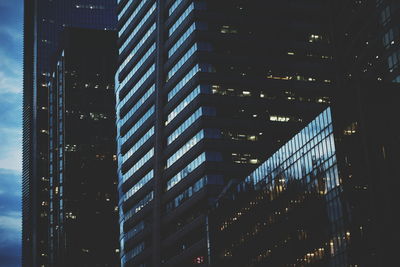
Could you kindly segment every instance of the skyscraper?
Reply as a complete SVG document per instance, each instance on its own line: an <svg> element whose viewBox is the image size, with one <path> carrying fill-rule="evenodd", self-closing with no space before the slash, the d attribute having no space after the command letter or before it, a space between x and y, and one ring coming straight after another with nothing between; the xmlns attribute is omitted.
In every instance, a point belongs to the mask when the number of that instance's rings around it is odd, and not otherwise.
<svg viewBox="0 0 400 267"><path fill-rule="evenodd" d="M49 203L49 262L51 266L119 266L119 237L117 198L117 164L116 159L114 78L116 62L116 35L114 31L73 28L66 28L64 33L49 85Z"/></svg>
<svg viewBox="0 0 400 267"><path fill-rule="evenodd" d="M205 214L211 202L230 179L243 177L314 117L330 102L332 81L330 43L327 33L328 22L324 3L319 1L247 1L239 0L205 1L120 0L118 4L119 66L116 77L117 125L118 146L121 244L121 261L123 266L205 266L208 262L209 249L208 228Z"/></svg>
<svg viewBox="0 0 400 267"><path fill-rule="evenodd" d="M23 132L23 195L22 208L23 212L22 255L23 266L35 267L40 266L47 266L48 258L48 225L49 219L48 215L49 193L48 158L48 89L47 85L50 78L51 59L58 48L60 34L65 26L76 26L90 28L106 29L115 28L115 3L111 1L100 0L92 1L85 0L75 1L59 0L51 1L25 0L24 5L24 55Z"/></svg>
<svg viewBox="0 0 400 267"><path fill-rule="evenodd" d="M397 124L399 111L398 98L400 69L399 64L400 39L399 35L400 23L399 18L400 6L398 1L384 0L352 1L331 1L334 25L333 40L338 63L336 96L333 107L334 126L336 130L338 163L344 183L344 198L348 203L352 247L349 251L349 264L355 266L387 266L396 261L396 246L392 246L400 237L400 232L397 226L399 222L395 215L397 211L397 190L400 186L398 164L400 157L400 137Z"/></svg>

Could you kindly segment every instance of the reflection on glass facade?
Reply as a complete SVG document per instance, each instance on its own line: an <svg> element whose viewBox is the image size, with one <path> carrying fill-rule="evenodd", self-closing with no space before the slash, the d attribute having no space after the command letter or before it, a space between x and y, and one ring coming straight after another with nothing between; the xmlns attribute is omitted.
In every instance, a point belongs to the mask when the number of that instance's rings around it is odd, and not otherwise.
<svg viewBox="0 0 400 267"><path fill-rule="evenodd" d="M344 208L341 198L342 186L338 170L335 152L335 146L330 108L328 108L283 146L266 161L224 196L220 200L214 212L214 220L216 249L215 254L217 266L316 266L347 266L346 251L350 237L350 233L345 226Z"/></svg>

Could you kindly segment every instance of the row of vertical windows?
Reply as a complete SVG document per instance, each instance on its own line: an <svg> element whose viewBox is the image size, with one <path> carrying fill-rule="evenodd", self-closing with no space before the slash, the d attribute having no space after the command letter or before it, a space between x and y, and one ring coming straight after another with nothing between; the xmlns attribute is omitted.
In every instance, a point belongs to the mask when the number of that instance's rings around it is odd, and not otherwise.
<svg viewBox="0 0 400 267"><path fill-rule="evenodd" d="M122 163L123 163L131 156L137 151L138 151L141 146L150 138L154 135L154 125L150 130L143 135L132 147L127 153L123 155L122 159Z"/></svg>
<svg viewBox="0 0 400 267"><path fill-rule="evenodd" d="M138 191L153 178L154 174L154 171L152 170L148 173L142 178L131 188L124 194L122 199L123 199L124 202L128 200L131 197Z"/></svg>
<svg viewBox="0 0 400 267"><path fill-rule="evenodd" d="M181 58L171 69L168 73L167 77L167 81L175 74L194 53L198 50L198 46L196 42Z"/></svg>
<svg viewBox="0 0 400 267"><path fill-rule="evenodd" d="M146 33L143 37L129 54L129 55L123 62L120 66L118 70L119 73L128 63L131 59L131 58L135 56L137 52L147 40L151 34L155 31L156 27L156 23L154 23Z"/></svg>
<svg viewBox="0 0 400 267"><path fill-rule="evenodd" d="M168 52L168 58L170 58L179 48L188 37L194 32L196 28L196 24L194 22L188 29L178 40L171 48Z"/></svg>
<svg viewBox="0 0 400 267"><path fill-rule="evenodd" d="M121 141L120 145L124 144L128 139L130 137L144 124L154 112L155 110L155 106L153 105L135 124L135 125L131 127L129 131L120 139Z"/></svg>
<svg viewBox="0 0 400 267"><path fill-rule="evenodd" d="M143 251L145 247L144 242L141 242L141 243L125 254L124 255L121 260L122 260L122 267L125 267L125 265L128 261L132 259L138 255Z"/></svg>
<svg viewBox="0 0 400 267"><path fill-rule="evenodd" d="M156 3L153 4L153 5L142 19L135 28L129 36L125 41L119 50L120 55L121 53L132 39L133 39L136 34L142 27L150 16L152 15L156 8Z"/></svg>
<svg viewBox="0 0 400 267"><path fill-rule="evenodd" d="M127 212L125 214L125 220L131 219L130 218L141 210L152 200L153 200L154 196L154 192L152 191L147 195L135 205Z"/></svg>
<svg viewBox="0 0 400 267"><path fill-rule="evenodd" d="M194 9L194 3L191 3L189 6L177 20L170 28L169 31L169 36L171 36L174 32L188 16Z"/></svg>
<svg viewBox="0 0 400 267"><path fill-rule="evenodd" d="M168 101L170 101L185 85L194 77L196 73L200 71L200 67L199 64L196 64L186 75L182 80L178 82L178 83L168 94Z"/></svg>
<svg viewBox="0 0 400 267"><path fill-rule="evenodd" d="M134 86L128 93L118 104L118 108L121 108L133 95L143 84L147 79L148 77L154 73L155 69L155 64L153 64L141 78L138 82L136 82ZM126 84L121 84L119 88L121 88Z"/></svg>
<svg viewBox="0 0 400 267"><path fill-rule="evenodd" d="M154 148L152 148L140 159L122 176L123 182L124 182L128 179L145 164L153 157L154 153Z"/></svg>
<svg viewBox="0 0 400 267"><path fill-rule="evenodd" d="M143 56L137 63L123 80L121 83L121 84L125 85L127 82L129 80L135 75L137 71L150 56L155 50L156 46L156 45L154 42L153 44L147 51Z"/></svg>
<svg viewBox="0 0 400 267"><path fill-rule="evenodd" d="M175 209L187 200L194 194L202 189L207 183L207 178L208 177L204 176L193 185L188 188L176 197L166 205L166 212L169 212Z"/></svg>
<svg viewBox="0 0 400 267"><path fill-rule="evenodd" d="M179 159L187 152L205 137L204 130L201 130L187 142L177 151L170 157L168 158L167 163L167 168L168 168Z"/></svg>
<svg viewBox="0 0 400 267"><path fill-rule="evenodd" d="M136 103L122 119L118 121L118 128L122 127L122 125L124 125L128 119L132 117L132 116L143 104L154 92L155 90L155 85L153 84L146 92Z"/></svg>
<svg viewBox="0 0 400 267"><path fill-rule="evenodd" d="M204 115L215 116L216 112L215 108L211 107L201 107L198 109L184 122L170 135L169 135L167 139L167 144L169 145L170 144L176 139L199 118Z"/></svg>

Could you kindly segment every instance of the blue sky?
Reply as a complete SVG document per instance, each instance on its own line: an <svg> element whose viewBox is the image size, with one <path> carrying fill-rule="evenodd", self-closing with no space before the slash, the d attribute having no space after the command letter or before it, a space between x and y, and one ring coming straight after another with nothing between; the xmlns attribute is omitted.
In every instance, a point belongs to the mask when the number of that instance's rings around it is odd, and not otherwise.
<svg viewBox="0 0 400 267"><path fill-rule="evenodd" d="M22 28L23 5L22 0L0 0L0 267L13 267L20 266L21 228L21 142L22 135L21 128L22 121L21 119L22 91L22 43L23 39Z"/></svg>

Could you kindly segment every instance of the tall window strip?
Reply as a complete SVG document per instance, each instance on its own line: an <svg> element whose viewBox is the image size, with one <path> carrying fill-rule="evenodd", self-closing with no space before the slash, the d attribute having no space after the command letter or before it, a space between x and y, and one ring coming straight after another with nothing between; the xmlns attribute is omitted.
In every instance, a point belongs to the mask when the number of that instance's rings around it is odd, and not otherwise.
<svg viewBox="0 0 400 267"><path fill-rule="evenodd" d="M118 72L120 72L128 63L136 54L137 52L148 39L151 34L155 31L156 27L156 23L154 23L146 33L143 37L129 54L129 55L123 62L118 69Z"/></svg>
<svg viewBox="0 0 400 267"><path fill-rule="evenodd" d="M120 138L121 142L120 145L124 144L144 123L145 122L147 121L154 112L155 110L155 106L153 105L140 119L136 122L124 136Z"/></svg>
<svg viewBox="0 0 400 267"><path fill-rule="evenodd" d="M121 128L127 121L127 120L131 118L135 113L154 92L155 90L155 84L153 84L146 92L136 103L122 119L118 121L118 128Z"/></svg>
<svg viewBox="0 0 400 267"><path fill-rule="evenodd" d="M153 157L154 153L154 148L152 148L140 159L124 174L122 176L123 182L125 182L127 180L145 164Z"/></svg>
<svg viewBox="0 0 400 267"><path fill-rule="evenodd" d="M120 83L125 85L127 82L129 80L135 75L137 71L150 56L155 50L156 46L156 45L154 42L153 44L146 52L143 56L137 63L123 80L123 81Z"/></svg>
<svg viewBox="0 0 400 267"><path fill-rule="evenodd" d="M119 21L121 17L125 14L127 10L131 5L133 1L134 0L129 0L126 4L122 10L118 15L118 19Z"/></svg>
<svg viewBox="0 0 400 267"><path fill-rule="evenodd" d="M180 112L196 98L201 92L201 86L197 86L180 104L173 110L168 114L166 123L164 124L168 125Z"/></svg>
<svg viewBox="0 0 400 267"><path fill-rule="evenodd" d="M175 31L188 16L194 9L195 7L193 1L177 20L170 28L169 31L169 36L171 36Z"/></svg>
<svg viewBox="0 0 400 267"><path fill-rule="evenodd" d="M184 0L176 0L171 6L169 9L169 17L176 9L183 1Z"/></svg>
<svg viewBox="0 0 400 267"><path fill-rule="evenodd" d="M182 57L171 69L168 73L167 77L167 81L179 70L194 53L198 50L198 46L196 42Z"/></svg>
<svg viewBox="0 0 400 267"><path fill-rule="evenodd" d="M129 90L128 94L118 103L118 109L120 109L134 94L144 83L149 77L149 76L153 74L155 70L155 64L153 64L148 70L140 79L134 86L133 88ZM124 85L125 87L125 84L121 84L119 88L119 89L123 88ZM117 92L119 91L118 89Z"/></svg>
<svg viewBox="0 0 400 267"><path fill-rule="evenodd" d="M120 37L129 25L136 17L139 12L142 8L149 0L144 0L140 2L140 3L135 9L129 18L125 23L123 27L119 31L119 37ZM126 5L124 9L120 14L122 16L125 11L126 11L125 9L127 9L128 5ZM132 0L129 1L132 2Z"/></svg>
<svg viewBox="0 0 400 267"><path fill-rule="evenodd" d="M124 194L122 198L125 203L131 197L145 185L154 177L154 171L152 170L148 173L142 178L131 188Z"/></svg>
<svg viewBox="0 0 400 267"><path fill-rule="evenodd" d="M194 77L196 73L200 71L200 67L199 64L197 64L191 69L181 81L179 81L177 85L168 93L168 101L170 101L185 85Z"/></svg>
<svg viewBox="0 0 400 267"><path fill-rule="evenodd" d="M125 41L119 50L120 55L122 52L126 47L130 41L134 38L137 33L142 27L151 15L152 15L156 8L156 3L153 4L153 5L142 19L129 36Z"/></svg>
<svg viewBox="0 0 400 267"><path fill-rule="evenodd" d="M179 48L184 42L196 29L196 25L194 22L187 30L178 40L171 48L168 52L168 58L170 58Z"/></svg>
<svg viewBox="0 0 400 267"><path fill-rule="evenodd" d="M122 159L122 163L126 163L124 162L129 159L136 151L138 151L141 146L149 139L154 135L154 127L155 126L151 127L149 131L148 131L134 144L130 150L123 155Z"/></svg>
<svg viewBox="0 0 400 267"><path fill-rule="evenodd" d="M193 147L201 140L205 137L204 130L201 130L187 142L177 151L170 157L168 158L167 163L167 168L168 168L179 159Z"/></svg>

